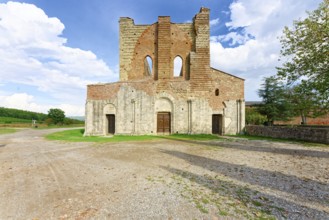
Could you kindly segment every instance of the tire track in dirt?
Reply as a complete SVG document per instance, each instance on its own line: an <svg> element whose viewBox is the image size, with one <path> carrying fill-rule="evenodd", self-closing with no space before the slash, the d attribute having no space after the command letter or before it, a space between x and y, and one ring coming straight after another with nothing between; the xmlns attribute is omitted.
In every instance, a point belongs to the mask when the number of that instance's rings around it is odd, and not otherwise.
<svg viewBox="0 0 329 220"><path fill-rule="evenodd" d="M97 176L93 170L89 168L87 164L81 162L87 159L83 149L90 150L85 146L81 147L71 146L67 147L67 143L64 148L44 150L43 148L40 153L42 156L45 163L45 170L49 171L48 175L53 181L49 187L48 191L52 191L48 194L51 198L49 209L52 209L54 218L67 219L79 219L83 216L88 216L88 218L97 215L98 210L98 206L92 205L95 201L95 194L101 194L94 189L93 180L87 176ZM39 217L46 218L48 214L44 213Z"/></svg>
<svg viewBox="0 0 329 220"><path fill-rule="evenodd" d="M61 198L64 196L61 184L60 183L58 176L59 172L57 167L55 166L53 162L47 154L48 153L42 153L39 155L42 155L46 161L47 165L46 166L46 170L47 168L50 172L57 189L59 193Z"/></svg>

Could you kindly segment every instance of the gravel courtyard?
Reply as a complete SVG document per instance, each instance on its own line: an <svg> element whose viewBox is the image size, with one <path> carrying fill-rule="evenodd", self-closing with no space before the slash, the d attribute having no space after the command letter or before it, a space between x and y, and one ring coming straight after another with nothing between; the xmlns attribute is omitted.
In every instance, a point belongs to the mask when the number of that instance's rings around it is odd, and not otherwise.
<svg viewBox="0 0 329 220"><path fill-rule="evenodd" d="M43 135L62 129L42 130L26 129L12 134L0 135L0 219L329 219L329 147L313 147L283 142L255 141L236 139L204 141L171 140L164 138L160 140L139 142L101 143L76 143L44 140Z"/></svg>

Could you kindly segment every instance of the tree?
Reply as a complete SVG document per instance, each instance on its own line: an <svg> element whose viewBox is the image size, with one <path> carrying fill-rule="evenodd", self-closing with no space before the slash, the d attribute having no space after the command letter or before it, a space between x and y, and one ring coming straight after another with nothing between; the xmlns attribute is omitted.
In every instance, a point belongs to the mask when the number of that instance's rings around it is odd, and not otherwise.
<svg viewBox="0 0 329 220"><path fill-rule="evenodd" d="M53 124L53 120L51 118L47 118L44 122L49 126Z"/></svg>
<svg viewBox="0 0 329 220"><path fill-rule="evenodd" d="M257 107L255 108L246 108L245 111L246 115L245 116L246 120L246 124L249 125L260 125L264 124L267 120L267 117L263 115L258 112L258 108Z"/></svg>
<svg viewBox="0 0 329 220"><path fill-rule="evenodd" d="M281 57L286 59L285 60L282 67L278 67L278 74L282 79L286 79L289 85L291 85L304 79L303 85L310 89L310 92L314 92L317 94L318 100L327 110L329 106L329 0L324 0L314 12L308 12L308 17L303 20L294 21L292 29L285 27L280 41L282 45Z"/></svg>
<svg viewBox="0 0 329 220"><path fill-rule="evenodd" d="M264 79L264 83L262 84L262 88L258 90L258 94L262 99L263 104L259 108L259 112L267 117L267 121L269 125L272 125L275 120L281 120L285 121L290 119L293 115L292 106L287 99L285 86L282 81L278 80L276 77L272 76Z"/></svg>
<svg viewBox="0 0 329 220"><path fill-rule="evenodd" d="M307 117L315 117L320 116L325 114L325 109L321 104L321 99L319 94L317 90L313 89L311 84L304 80L302 80L300 84L294 86L288 89L287 90L287 98L288 100L291 104L295 113L297 113L301 116L302 124L307 124Z"/></svg>
<svg viewBox="0 0 329 220"><path fill-rule="evenodd" d="M52 122L55 124L63 124L65 118L65 114L63 110L56 108L52 109L49 109L48 114L48 118L52 119Z"/></svg>

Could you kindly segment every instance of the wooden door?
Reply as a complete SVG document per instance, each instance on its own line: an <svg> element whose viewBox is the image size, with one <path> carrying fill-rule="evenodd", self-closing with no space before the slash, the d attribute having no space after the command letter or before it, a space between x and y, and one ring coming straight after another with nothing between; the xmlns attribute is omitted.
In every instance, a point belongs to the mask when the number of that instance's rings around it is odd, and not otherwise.
<svg viewBox="0 0 329 220"><path fill-rule="evenodd" d="M168 112L164 112L162 113L158 113L157 116L157 133L170 133L171 131L171 120L170 113Z"/></svg>
<svg viewBox="0 0 329 220"><path fill-rule="evenodd" d="M212 132L213 134L217 134L222 135L222 115L216 114L218 115L212 115Z"/></svg>
<svg viewBox="0 0 329 220"><path fill-rule="evenodd" d="M115 115L113 114L109 114L111 115L106 115L108 122L108 133L111 134L115 134Z"/></svg>

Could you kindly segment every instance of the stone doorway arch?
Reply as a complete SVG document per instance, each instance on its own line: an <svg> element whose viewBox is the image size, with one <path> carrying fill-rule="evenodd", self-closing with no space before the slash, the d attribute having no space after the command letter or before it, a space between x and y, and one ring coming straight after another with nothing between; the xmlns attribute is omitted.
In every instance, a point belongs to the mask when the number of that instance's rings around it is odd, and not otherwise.
<svg viewBox="0 0 329 220"><path fill-rule="evenodd" d="M173 103L169 98L165 97L161 97L155 101L155 120L156 130L158 134L170 134L173 130L173 121L174 117L173 112Z"/></svg>

